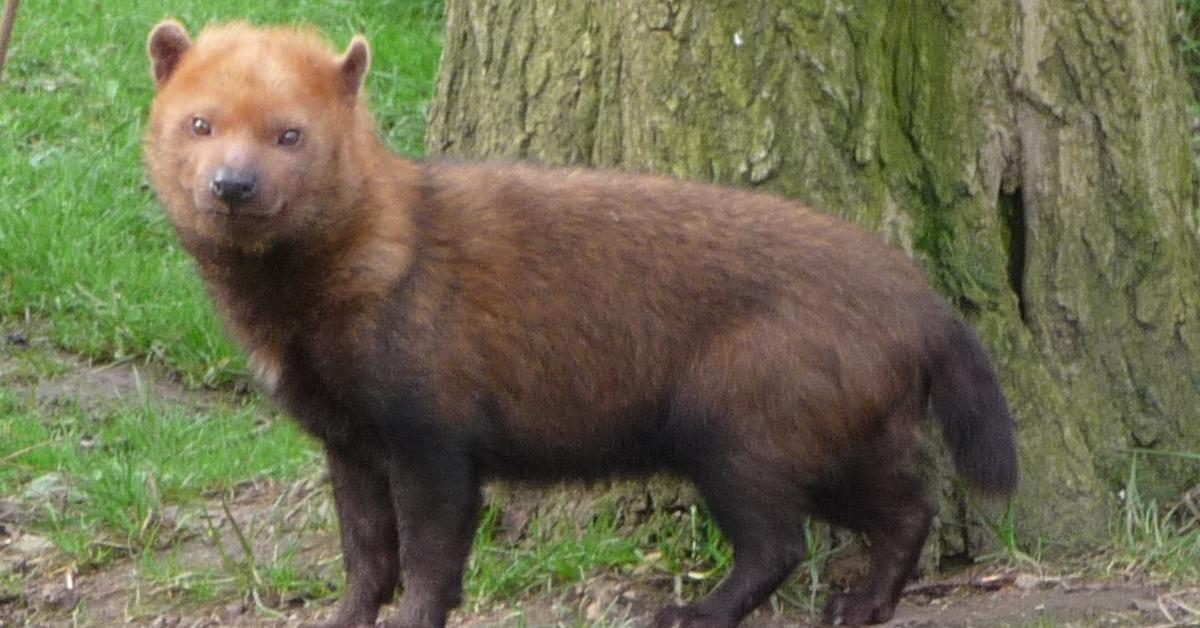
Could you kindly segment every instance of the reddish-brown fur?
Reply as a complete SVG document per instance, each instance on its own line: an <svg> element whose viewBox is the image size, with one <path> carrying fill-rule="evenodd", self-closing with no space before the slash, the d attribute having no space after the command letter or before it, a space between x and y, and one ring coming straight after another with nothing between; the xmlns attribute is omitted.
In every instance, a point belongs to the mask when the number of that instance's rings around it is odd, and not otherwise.
<svg viewBox="0 0 1200 628"><path fill-rule="evenodd" d="M369 625L403 581L398 626L439 626L460 599L462 572L478 511L480 484L492 478L549 480L669 472L695 481L734 547L736 562L727 579L704 601L659 612L657 625L732 626L765 599L803 556L803 518L811 514L867 533L872 539L873 567L862 589L830 598L826 620L851 624L887 620L915 564L933 512L913 464L931 394L960 471L982 489L1007 493L1017 480L1011 420L983 348L903 255L845 222L773 196L658 177L516 165L412 162L391 154L378 139L359 90L369 57L360 38L340 57L309 31L230 25L207 29L194 44L180 25L165 21L151 34L150 54L158 87L146 143L146 160L155 187L234 335L246 347L263 386L325 445L341 524L348 586L332 625ZM213 183L220 168L234 169L257 182L245 199L225 196ZM285 145L286 130L299 130L301 141Z"/></svg>

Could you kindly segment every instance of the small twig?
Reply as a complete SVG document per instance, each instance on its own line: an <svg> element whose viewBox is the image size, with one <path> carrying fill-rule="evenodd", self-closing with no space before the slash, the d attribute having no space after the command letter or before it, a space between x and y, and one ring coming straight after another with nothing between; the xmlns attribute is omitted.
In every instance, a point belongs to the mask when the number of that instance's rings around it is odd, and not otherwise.
<svg viewBox="0 0 1200 628"><path fill-rule="evenodd" d="M0 458L0 464L6 464L19 457L34 450L60 442L63 438L57 437L51 439L30 445L12 452Z"/></svg>
<svg viewBox="0 0 1200 628"><path fill-rule="evenodd" d="M252 590L252 597L255 603L256 609L260 612L278 619L285 619L285 615L265 604L261 598L258 588L257 587Z"/></svg>
<svg viewBox="0 0 1200 628"><path fill-rule="evenodd" d="M94 546L115 550L126 555L133 555L133 548L131 545L105 539L92 540Z"/></svg>
<svg viewBox="0 0 1200 628"><path fill-rule="evenodd" d="M1160 611L1166 618L1171 625L1175 625L1177 623L1175 618L1169 611L1164 603L1164 596L1159 596L1156 601Z"/></svg>
<svg viewBox="0 0 1200 628"><path fill-rule="evenodd" d="M1182 609L1195 617L1200 617L1200 610L1183 603L1176 596L1167 593L1164 597L1180 609Z"/></svg>
<svg viewBox="0 0 1200 628"><path fill-rule="evenodd" d="M258 571L253 548L237 522L229 506L228 500L222 495L222 507L226 515L237 540L246 558L250 572L257 590L257 587L263 584L261 577Z"/></svg>
<svg viewBox="0 0 1200 628"><path fill-rule="evenodd" d="M9 46L11 41L19 0L7 0L2 22L0 22L0 81L2 81L3 75L3 70Z"/></svg>
<svg viewBox="0 0 1200 628"><path fill-rule="evenodd" d="M206 509L201 518L205 523L209 538L212 542L213 547L217 552L227 572L236 573L237 569L236 562L228 554L225 550L221 541L221 533L214 524L211 516Z"/></svg>
<svg viewBox="0 0 1200 628"><path fill-rule="evenodd" d="M904 588L904 595L926 595L943 596L961 589L969 589L983 591L995 591L1015 583L1017 575L1013 573L1006 573L985 576L977 578L944 580L917 583Z"/></svg>

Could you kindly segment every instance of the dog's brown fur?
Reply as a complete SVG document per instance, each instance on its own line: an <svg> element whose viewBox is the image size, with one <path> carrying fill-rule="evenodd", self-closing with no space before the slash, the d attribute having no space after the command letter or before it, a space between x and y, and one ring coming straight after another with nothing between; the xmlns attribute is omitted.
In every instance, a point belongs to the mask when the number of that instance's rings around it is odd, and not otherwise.
<svg viewBox="0 0 1200 628"><path fill-rule="evenodd" d="M481 483L493 478L548 480L669 472L694 480L735 549L736 564L724 582L704 601L659 612L657 625L731 626L764 600L804 555L802 521L810 514L866 532L872 540L873 568L861 590L832 596L826 620L851 624L887 620L916 563L933 511L912 463L931 397L961 472L985 491L1010 492L1017 479L1011 420L985 351L903 255L842 221L773 196L649 176L513 165L413 162L395 156L378 140L360 89L368 63L367 43L357 38L340 57L312 33L235 24L207 29L194 44L180 24L164 22L152 32L149 48L158 89L146 142L146 160L154 185L234 335L246 346L263 386L326 446L341 526L349 587L332 625L370 625L403 580L399 626L439 626L460 599L462 572L477 516ZM223 168L251 182L233 197L214 183Z"/></svg>

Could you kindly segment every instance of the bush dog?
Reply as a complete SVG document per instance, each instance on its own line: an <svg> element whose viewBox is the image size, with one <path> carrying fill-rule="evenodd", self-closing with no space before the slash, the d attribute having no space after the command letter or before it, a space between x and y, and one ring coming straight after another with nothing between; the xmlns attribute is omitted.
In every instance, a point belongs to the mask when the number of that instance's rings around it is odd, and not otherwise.
<svg viewBox="0 0 1200 628"><path fill-rule="evenodd" d="M368 43L358 36L341 55L310 31L231 24L207 28L194 43L179 22L165 21L153 30L148 44L156 90L144 152L152 183L232 333L245 347L259 383L325 448L339 522L348 585L331 626L371 626L402 583L403 593L393 626L441 626L461 599L463 573L481 504L481 484L492 479L549 481L669 473L693 481L734 550L735 562L724 580L701 602L661 609L653 620L657 626L733 626L771 594L805 555L802 521L811 515L864 533L870 542L871 568L861 586L830 596L824 620L845 625L886 621L917 564L934 510L916 467L924 419L931 404L961 476L986 493L1008 494L1017 481L1013 423L987 353L972 330L932 291L909 259L863 230L780 197L665 178L585 169L407 160L392 154L378 137L361 89L369 63Z"/></svg>

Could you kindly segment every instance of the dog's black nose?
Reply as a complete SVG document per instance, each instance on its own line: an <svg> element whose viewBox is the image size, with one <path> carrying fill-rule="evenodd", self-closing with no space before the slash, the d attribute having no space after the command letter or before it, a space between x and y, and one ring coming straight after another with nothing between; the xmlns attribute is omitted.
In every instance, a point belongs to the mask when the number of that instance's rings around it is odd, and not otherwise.
<svg viewBox="0 0 1200 628"><path fill-rule="evenodd" d="M222 166L215 171L210 182L210 189L213 195L227 204L234 205L245 203L254 197L258 190L258 178L256 173L252 171Z"/></svg>

